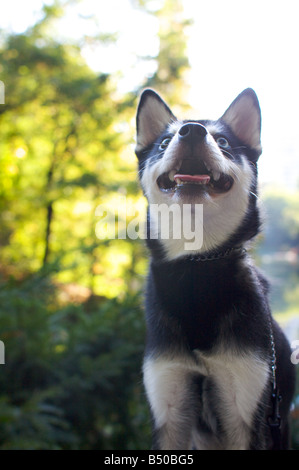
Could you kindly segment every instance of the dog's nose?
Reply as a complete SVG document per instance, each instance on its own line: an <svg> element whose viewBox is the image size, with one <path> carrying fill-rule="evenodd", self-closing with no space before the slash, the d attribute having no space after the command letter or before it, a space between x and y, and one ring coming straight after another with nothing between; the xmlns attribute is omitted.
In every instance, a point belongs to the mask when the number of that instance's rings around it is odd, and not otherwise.
<svg viewBox="0 0 299 470"><path fill-rule="evenodd" d="M191 144L194 143L201 141L207 134L207 129L202 125L198 123L186 123L180 128L178 132L179 140L187 142Z"/></svg>

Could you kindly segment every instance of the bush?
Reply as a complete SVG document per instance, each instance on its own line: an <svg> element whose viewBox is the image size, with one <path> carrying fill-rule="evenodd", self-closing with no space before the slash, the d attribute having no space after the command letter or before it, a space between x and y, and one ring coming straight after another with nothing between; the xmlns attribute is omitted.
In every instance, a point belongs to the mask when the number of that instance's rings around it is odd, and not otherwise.
<svg viewBox="0 0 299 470"><path fill-rule="evenodd" d="M121 301L93 297L82 304L58 305L57 290L46 275L39 274L22 281L11 280L2 283L0 297L0 314L1 340L5 343L6 364L1 366L0 387L0 449L133 449L148 448L149 442L148 415L141 380L141 364L144 341L144 323L140 295L129 295Z"/></svg>

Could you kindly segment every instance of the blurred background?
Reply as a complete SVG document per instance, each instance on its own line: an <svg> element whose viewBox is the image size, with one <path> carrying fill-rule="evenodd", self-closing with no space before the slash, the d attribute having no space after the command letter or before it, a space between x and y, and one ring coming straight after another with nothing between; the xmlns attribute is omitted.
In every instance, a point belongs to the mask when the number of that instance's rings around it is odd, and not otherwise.
<svg viewBox="0 0 299 470"><path fill-rule="evenodd" d="M290 341L299 340L299 168L298 142L299 72L297 63L299 32L297 25L296 0L285 0L284 4L275 0L228 1L158 0L11 0L1 4L0 27L0 76L3 98L0 108L0 338L5 347L5 364L0 364L0 449L148 449L150 445L150 419L142 385L141 368L145 334L142 289L146 275L147 259L143 241L96 236L97 207L106 204L116 208L120 197L126 197L133 207L145 204L137 180L134 150L136 105L142 88L149 86L158 90L180 118L218 118L243 89L249 86L255 89L260 101L263 119L262 140L264 151L260 161L260 198L265 212L265 228L253 251L256 261L272 282L271 302L274 314L285 330ZM299 394L298 390L292 413L292 447L299 450ZM119 226L130 221L118 219Z"/></svg>

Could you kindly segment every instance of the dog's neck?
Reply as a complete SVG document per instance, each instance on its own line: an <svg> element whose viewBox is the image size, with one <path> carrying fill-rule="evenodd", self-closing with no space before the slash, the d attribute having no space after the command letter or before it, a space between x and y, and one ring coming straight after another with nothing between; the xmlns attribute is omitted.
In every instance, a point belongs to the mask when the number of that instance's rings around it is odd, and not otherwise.
<svg viewBox="0 0 299 470"><path fill-rule="evenodd" d="M158 265L172 263L181 262L185 263L189 261L189 262L193 263L202 262L214 262L218 260L227 259L231 258L235 259L244 257L247 252L246 248L240 244L241 245L230 247L225 247L221 249L217 250L213 250L209 252L201 254L192 254L170 260L164 257L165 255L158 244L154 245L148 244L152 252L152 260L153 264Z"/></svg>
<svg viewBox="0 0 299 470"><path fill-rule="evenodd" d="M175 323L179 325L190 349L210 350L218 341L220 324L226 329L225 319L229 317L230 312L235 312L236 306L241 305L239 309L242 310L242 305L244 294L244 278L248 278L246 285L246 294L250 301L254 298L255 292L251 277L251 270L246 261L247 254L243 248L238 247L225 252L215 252L213 257L203 259L203 256L188 256L169 261L152 259L149 276L152 292L159 306ZM246 343L246 331L242 337L242 341ZM235 344L239 344L239 338L234 338ZM253 288L248 289L248 284Z"/></svg>

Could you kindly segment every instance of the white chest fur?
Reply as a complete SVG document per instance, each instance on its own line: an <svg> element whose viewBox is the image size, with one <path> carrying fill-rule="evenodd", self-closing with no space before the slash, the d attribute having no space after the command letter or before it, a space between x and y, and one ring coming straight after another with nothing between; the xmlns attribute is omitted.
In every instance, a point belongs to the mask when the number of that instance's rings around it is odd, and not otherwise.
<svg viewBox="0 0 299 470"><path fill-rule="evenodd" d="M239 356L231 354L203 355L195 352L195 357L180 357L169 359L161 357L157 359L149 358L144 362L144 383L157 429L165 429L163 449L187 449L194 445L199 449L211 448L244 449L248 448L250 436L250 430L253 418L269 376L269 365L252 353L245 353ZM194 392L189 385L193 382L189 379L197 374L211 378L217 390L217 413L220 418L225 438L220 439L216 435L207 440L196 431L196 414L193 408L197 408L194 398ZM210 425L213 429L213 417L210 410L202 410L206 417L210 416ZM204 407L205 396L202 401Z"/></svg>

